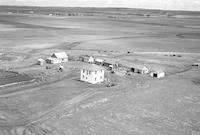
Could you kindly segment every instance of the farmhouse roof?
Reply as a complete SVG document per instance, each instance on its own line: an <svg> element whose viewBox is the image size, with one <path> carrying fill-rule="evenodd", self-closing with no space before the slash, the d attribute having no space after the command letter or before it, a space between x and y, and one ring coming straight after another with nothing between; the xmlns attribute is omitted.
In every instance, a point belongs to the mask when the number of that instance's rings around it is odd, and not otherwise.
<svg viewBox="0 0 200 135"><path fill-rule="evenodd" d="M89 64L85 65L81 68L83 69L91 71L96 71L103 70L103 67L95 65L96 64Z"/></svg>
<svg viewBox="0 0 200 135"><path fill-rule="evenodd" d="M54 54L50 57L57 58L67 58L68 57L66 53L64 52L58 52L56 53L52 53Z"/></svg>

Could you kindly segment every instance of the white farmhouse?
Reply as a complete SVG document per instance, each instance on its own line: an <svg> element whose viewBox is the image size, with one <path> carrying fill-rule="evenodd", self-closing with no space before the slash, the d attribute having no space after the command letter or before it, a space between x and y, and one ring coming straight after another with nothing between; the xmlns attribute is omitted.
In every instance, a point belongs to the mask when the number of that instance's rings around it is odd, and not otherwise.
<svg viewBox="0 0 200 135"><path fill-rule="evenodd" d="M104 81L104 69L101 67L93 64L89 64L89 65L84 66L81 68L80 79L82 81L87 82L93 84L100 83Z"/></svg>
<svg viewBox="0 0 200 135"><path fill-rule="evenodd" d="M46 59L47 64L48 63L55 64L64 62L68 62L68 57L66 53L64 52L60 52L52 54L52 56Z"/></svg>

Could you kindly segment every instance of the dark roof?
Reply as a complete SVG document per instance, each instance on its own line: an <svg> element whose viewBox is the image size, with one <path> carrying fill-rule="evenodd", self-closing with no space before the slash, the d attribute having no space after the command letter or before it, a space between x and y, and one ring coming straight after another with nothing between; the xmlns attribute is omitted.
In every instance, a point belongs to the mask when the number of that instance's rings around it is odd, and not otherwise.
<svg viewBox="0 0 200 135"><path fill-rule="evenodd" d="M89 58L91 56L87 55L82 55L78 57L82 58Z"/></svg>
<svg viewBox="0 0 200 135"><path fill-rule="evenodd" d="M136 64L128 62L121 62L119 63L126 67L130 68L141 69L141 70L145 68L147 68L147 67L141 64Z"/></svg>
<svg viewBox="0 0 200 135"><path fill-rule="evenodd" d="M117 63L115 60L107 59L105 59L104 63L108 63L114 65Z"/></svg>
<svg viewBox="0 0 200 135"><path fill-rule="evenodd" d="M96 64L88 64L81 67L81 69L83 69L91 71L96 71L103 70L103 67L95 65Z"/></svg>
<svg viewBox="0 0 200 135"><path fill-rule="evenodd" d="M51 57L58 58L67 58L68 57L66 53L64 52L56 52L58 53L54 53Z"/></svg>

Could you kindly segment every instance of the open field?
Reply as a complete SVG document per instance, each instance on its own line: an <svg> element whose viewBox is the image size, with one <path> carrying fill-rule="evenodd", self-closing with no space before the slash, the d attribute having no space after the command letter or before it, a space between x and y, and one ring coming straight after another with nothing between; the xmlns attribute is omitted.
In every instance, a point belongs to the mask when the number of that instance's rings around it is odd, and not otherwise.
<svg viewBox="0 0 200 135"><path fill-rule="evenodd" d="M190 66L196 62L200 62L200 12L190 12L168 11L149 10L133 9L123 9L107 8L103 9L89 8L49 8L27 7L0 7L0 61L1 65L0 80L0 86L14 82L26 81L34 79L32 83L11 86L0 89L0 135L110 135L200 135L200 68ZM105 76L107 81L101 84L93 85L79 81L81 67L87 63L76 61L80 55L87 55L85 54L99 58L112 60L119 63L134 64L143 64L152 71L157 70L162 70L166 72L166 77L161 79L152 78L148 75L133 74L129 75L125 74L124 67L119 67L114 74L110 73L104 66L106 72ZM38 58L45 59L55 52L64 51L70 56L70 62L60 64L66 68L62 73L58 71L58 65L45 64L43 67L36 64ZM112 87L107 87L112 83Z"/></svg>

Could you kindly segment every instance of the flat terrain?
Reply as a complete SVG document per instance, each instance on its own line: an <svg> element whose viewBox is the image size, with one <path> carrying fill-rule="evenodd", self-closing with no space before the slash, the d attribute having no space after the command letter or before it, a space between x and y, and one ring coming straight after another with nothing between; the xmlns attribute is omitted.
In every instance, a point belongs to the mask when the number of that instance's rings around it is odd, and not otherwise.
<svg viewBox="0 0 200 135"><path fill-rule="evenodd" d="M0 61L1 65L0 80L0 126L0 135L115 135L200 135L200 68L190 66L195 62L200 62L200 12L161 11L155 10L123 9L107 8L103 9L87 8L49 8L27 7L0 7ZM106 68L106 81L101 84L93 85L79 81L80 71L81 67L86 64L77 60L79 56L84 54L91 55L97 58L109 59L120 63L143 64L152 71L157 70L162 70L166 72L166 77L160 79L152 78L148 75L144 75L136 74L126 75L124 67L119 67L114 74L110 73ZM36 64L38 58L45 58L50 57L53 52L65 51L69 55L70 61L61 65L66 69L62 72L58 71L58 65L45 64L43 67ZM7 87L1 85L29 80L35 79L32 83L24 84L19 84ZM110 83L113 87L108 87Z"/></svg>

